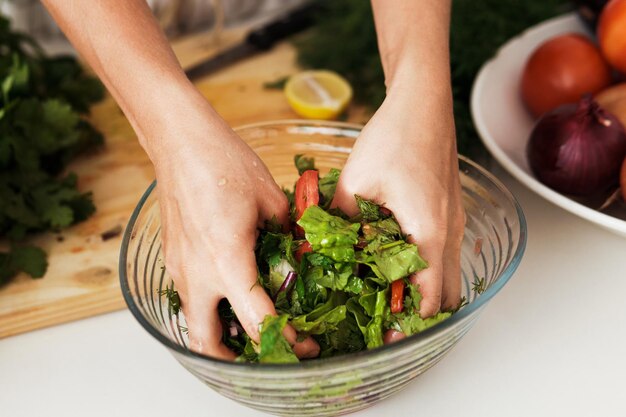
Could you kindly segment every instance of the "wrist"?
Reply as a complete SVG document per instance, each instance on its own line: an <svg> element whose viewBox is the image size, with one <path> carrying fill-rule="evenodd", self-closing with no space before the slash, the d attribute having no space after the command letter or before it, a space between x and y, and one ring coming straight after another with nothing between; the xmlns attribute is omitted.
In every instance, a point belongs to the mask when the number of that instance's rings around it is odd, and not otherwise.
<svg viewBox="0 0 626 417"><path fill-rule="evenodd" d="M210 140L210 136L221 136L213 134L215 130L223 130L228 128L220 117L196 88L190 83L172 83L159 88L158 92L146 95L146 106L132 113L129 117L141 145L155 165L160 164L164 160L176 159L176 155L187 152L198 145L206 146L206 142Z"/></svg>

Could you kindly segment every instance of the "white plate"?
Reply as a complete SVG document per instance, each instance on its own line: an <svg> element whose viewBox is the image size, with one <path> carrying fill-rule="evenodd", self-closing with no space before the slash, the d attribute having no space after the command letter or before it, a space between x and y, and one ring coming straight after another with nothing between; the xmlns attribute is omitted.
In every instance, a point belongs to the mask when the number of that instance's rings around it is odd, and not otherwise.
<svg viewBox="0 0 626 417"><path fill-rule="evenodd" d="M510 40L500 48L495 57L485 63L481 69L474 83L471 98L471 109L474 123L484 144L497 161L510 173L527 187L549 201L572 213L621 235L626 236L626 221L594 210L554 191L536 180L528 166L525 150L528 138L534 124L534 120L524 107L519 95L519 83L523 67L528 57L537 46L550 38L563 33L573 32L591 34L573 12L547 21L526 30L520 35Z"/></svg>

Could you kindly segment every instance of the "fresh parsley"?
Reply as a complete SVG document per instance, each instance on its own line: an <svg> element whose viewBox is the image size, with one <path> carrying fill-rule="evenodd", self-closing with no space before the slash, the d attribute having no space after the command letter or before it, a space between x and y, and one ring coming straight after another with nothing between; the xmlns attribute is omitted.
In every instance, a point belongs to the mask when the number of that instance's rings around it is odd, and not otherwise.
<svg viewBox="0 0 626 417"><path fill-rule="evenodd" d="M38 248L18 244L30 234L64 228L88 218L95 210L90 193L77 190L77 176L71 173L64 173L67 164L82 152L103 142L103 138L83 117L92 103L102 98L104 90L98 80L86 74L74 57L48 57L34 41L26 35L12 30L8 19L0 15L0 238L8 238L13 243L9 252L0 252L0 285L21 271L35 278L43 276L47 268L46 253Z"/></svg>

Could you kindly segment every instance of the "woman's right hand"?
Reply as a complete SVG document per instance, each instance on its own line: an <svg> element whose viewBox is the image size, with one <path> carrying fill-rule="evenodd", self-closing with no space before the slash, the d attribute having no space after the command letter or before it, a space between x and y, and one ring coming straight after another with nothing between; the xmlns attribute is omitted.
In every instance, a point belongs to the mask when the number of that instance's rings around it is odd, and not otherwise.
<svg viewBox="0 0 626 417"><path fill-rule="evenodd" d="M216 306L222 298L228 299L247 334L259 343L259 325L267 314L276 315L274 305L262 287L257 284L257 268L254 252L257 230L274 216L286 226L288 219L288 203L285 195L277 185L265 165L257 156L200 97L198 103L182 116L179 123L171 116L173 130L168 132L154 132L158 147L153 144L146 147L155 165L162 226L162 237L166 268L173 280L181 298L182 308L188 325L191 349L197 352L226 359L232 359L236 356L222 342L222 329ZM296 342L296 332L288 326L284 333L298 357L316 357L320 348L312 338L300 342Z"/></svg>
<svg viewBox="0 0 626 417"><path fill-rule="evenodd" d="M228 359L235 356L221 342L222 334L216 306L223 297L228 299L246 331L255 341L259 341L258 326L267 314L276 314L272 303L261 287L257 285L257 269L253 250L257 228L274 215L281 221L287 220L287 201L263 164L246 144L231 130L187 78L145 0L128 0L117 2L96 2L60 0L42 0L72 43L105 84L128 119L155 167L157 177L166 268L174 280L188 324L191 350ZM295 330L287 327L285 334L299 357L316 356L320 349L311 338L297 344Z"/></svg>

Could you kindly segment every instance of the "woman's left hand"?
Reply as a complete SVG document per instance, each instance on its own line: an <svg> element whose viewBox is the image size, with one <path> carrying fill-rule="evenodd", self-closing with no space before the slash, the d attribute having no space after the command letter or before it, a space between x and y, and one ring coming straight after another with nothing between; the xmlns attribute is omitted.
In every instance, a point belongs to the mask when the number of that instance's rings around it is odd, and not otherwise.
<svg viewBox="0 0 626 417"><path fill-rule="evenodd" d="M393 212L404 232L410 235L409 240L418 245L421 256L428 262L429 267L410 278L412 282L418 285L423 297L420 308L420 316L425 317L433 316L440 310L452 309L459 305L461 288L460 261L460 251L464 228L465 216L461 201L461 196L453 118L449 107L439 111L435 108L420 108L415 98L405 94L395 96L391 94L385 101L361 133L340 177L333 204L352 216L358 212L355 202L355 194L384 205Z"/></svg>

